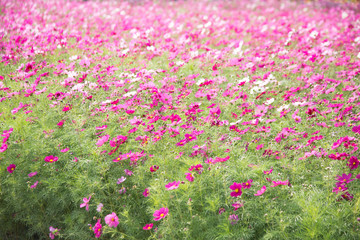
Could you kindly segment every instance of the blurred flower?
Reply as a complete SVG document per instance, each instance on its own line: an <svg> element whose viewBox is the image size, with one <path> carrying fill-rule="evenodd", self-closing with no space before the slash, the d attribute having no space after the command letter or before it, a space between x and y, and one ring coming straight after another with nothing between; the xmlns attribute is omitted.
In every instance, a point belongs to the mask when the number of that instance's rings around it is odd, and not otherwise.
<svg viewBox="0 0 360 240"><path fill-rule="evenodd" d="M27 175L30 177L30 178L38 174L36 173L38 172L32 172Z"/></svg>
<svg viewBox="0 0 360 240"><path fill-rule="evenodd" d="M97 207L96 211L99 212L101 212L103 207L103 204L101 203L100 202L97 206Z"/></svg>
<svg viewBox="0 0 360 240"><path fill-rule="evenodd" d="M116 228L119 223L118 218L116 214L116 213L113 212L113 213L106 216L105 219L105 223L110 227L112 227Z"/></svg>
<svg viewBox="0 0 360 240"><path fill-rule="evenodd" d="M126 179L127 178L123 176L120 178L118 178L117 184L119 184L123 183Z"/></svg>
<svg viewBox="0 0 360 240"><path fill-rule="evenodd" d="M12 172L16 169L16 165L15 164L11 164L7 167L7 171L10 173L14 173Z"/></svg>
<svg viewBox="0 0 360 240"><path fill-rule="evenodd" d="M253 195L255 196L259 196L263 194L266 190L266 186L263 186L260 191L259 189L256 194Z"/></svg>
<svg viewBox="0 0 360 240"><path fill-rule="evenodd" d="M168 189L166 190L173 190L178 188L179 187L180 181L176 181L169 183L166 185L164 186Z"/></svg>
<svg viewBox="0 0 360 240"><path fill-rule="evenodd" d="M153 225L153 223L149 223L151 224L146 224L143 228L143 230L148 230L152 229Z"/></svg>
<svg viewBox="0 0 360 240"><path fill-rule="evenodd" d="M152 172L156 172L159 168L159 166L155 165L154 165L150 167L150 171Z"/></svg>
<svg viewBox="0 0 360 240"><path fill-rule="evenodd" d="M36 181L33 185L30 186L31 189L36 188L39 182L40 181Z"/></svg>
<svg viewBox="0 0 360 240"><path fill-rule="evenodd" d="M242 187L243 187L241 183L237 183L235 182L229 187L231 190L235 190L234 191L230 193L231 197L237 197L242 195L242 190L241 192Z"/></svg>
<svg viewBox="0 0 360 240"><path fill-rule="evenodd" d="M162 219L163 218L165 218L168 214L169 209L164 207L160 209L155 211L153 215L154 217L153 221L154 219L154 221L158 221Z"/></svg>
<svg viewBox="0 0 360 240"><path fill-rule="evenodd" d="M234 214L229 216L229 220L230 220L232 225L236 224L239 220L238 216Z"/></svg>
<svg viewBox="0 0 360 240"><path fill-rule="evenodd" d="M102 226L100 222L101 222L101 219L98 219L97 223L94 225L93 230L96 238L99 238L101 236L102 232Z"/></svg>
<svg viewBox="0 0 360 240"><path fill-rule="evenodd" d="M90 198L83 198L83 202L84 203L80 204L80 208L86 207L86 210L89 211L89 202L91 198L91 194L89 197Z"/></svg>
<svg viewBox="0 0 360 240"><path fill-rule="evenodd" d="M51 155L50 156L46 156L44 159L45 162L50 162L50 163L58 161L58 157Z"/></svg>
<svg viewBox="0 0 360 240"><path fill-rule="evenodd" d="M53 238L54 240L55 236L59 235L59 229L55 228L51 226L50 225L49 230L50 231L49 236L52 240Z"/></svg>
<svg viewBox="0 0 360 240"><path fill-rule="evenodd" d="M149 190L150 189L146 188L143 193L142 193L144 197L148 197L149 195Z"/></svg>
<svg viewBox="0 0 360 240"><path fill-rule="evenodd" d="M130 176L134 173L133 172L127 169L124 170L125 174L126 174Z"/></svg>

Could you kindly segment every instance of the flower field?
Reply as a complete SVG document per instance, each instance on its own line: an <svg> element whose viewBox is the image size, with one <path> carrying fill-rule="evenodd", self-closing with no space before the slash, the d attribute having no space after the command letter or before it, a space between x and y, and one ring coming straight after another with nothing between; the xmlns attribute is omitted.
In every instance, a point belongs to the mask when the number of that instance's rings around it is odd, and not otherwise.
<svg viewBox="0 0 360 240"><path fill-rule="evenodd" d="M0 0L0 239L207 239L348 239L360 239L360 175L359 160L360 116L360 4L350 3L274 1L82 1Z"/></svg>

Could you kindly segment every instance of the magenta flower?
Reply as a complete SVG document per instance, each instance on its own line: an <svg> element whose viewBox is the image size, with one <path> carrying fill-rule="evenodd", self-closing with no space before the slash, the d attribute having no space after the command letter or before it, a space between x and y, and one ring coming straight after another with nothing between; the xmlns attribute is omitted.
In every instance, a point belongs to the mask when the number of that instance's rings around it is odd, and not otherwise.
<svg viewBox="0 0 360 240"><path fill-rule="evenodd" d="M143 228L143 230L148 230L152 229L153 225L153 223L149 223L151 224L146 224Z"/></svg>
<svg viewBox="0 0 360 240"><path fill-rule="evenodd" d="M106 216L105 218L105 222L109 227L113 227L116 228L119 223L119 221L117 220L119 220L116 214L116 213L113 212L113 213Z"/></svg>
<svg viewBox="0 0 360 240"><path fill-rule="evenodd" d="M50 163L58 161L58 157L51 155L50 156L46 156L44 159L45 162L50 162Z"/></svg>
<svg viewBox="0 0 360 240"><path fill-rule="evenodd" d="M62 110L63 112L67 112L67 111L71 110L72 106L70 105L66 105Z"/></svg>
<svg viewBox="0 0 360 240"><path fill-rule="evenodd" d="M351 170L356 169L357 169L359 165L359 161L355 156L351 156L347 165Z"/></svg>
<svg viewBox="0 0 360 240"><path fill-rule="evenodd" d="M351 179L352 174L350 172L348 175L344 173L345 174L341 174L343 175L341 176L338 175L336 179L338 182L345 183L347 184L348 183L355 180L356 179Z"/></svg>
<svg viewBox="0 0 360 240"><path fill-rule="evenodd" d="M91 194L89 197L90 198L83 198L83 202L84 203L80 204L80 208L86 207L86 210L89 211L89 202L91 198Z"/></svg>
<svg viewBox="0 0 360 240"><path fill-rule="evenodd" d="M159 166L155 165L154 165L150 167L150 171L152 172L156 172L159 168Z"/></svg>
<svg viewBox="0 0 360 240"><path fill-rule="evenodd" d="M60 129L64 124L65 120L61 120L57 125L59 126Z"/></svg>
<svg viewBox="0 0 360 240"><path fill-rule="evenodd" d="M257 191L256 195L255 193L254 196L259 196L263 194L266 190L266 186L264 186L260 189L262 190Z"/></svg>
<svg viewBox="0 0 360 240"><path fill-rule="evenodd" d="M192 174L190 173L185 173L186 177L186 178L189 182L193 182L194 180L194 178Z"/></svg>
<svg viewBox="0 0 360 240"><path fill-rule="evenodd" d="M14 173L12 172L16 169L16 165L15 164L11 164L7 167L7 171L10 173Z"/></svg>
<svg viewBox="0 0 360 240"><path fill-rule="evenodd" d="M30 178L38 174L36 173L38 172L32 172L28 174L28 178L29 176Z"/></svg>
<svg viewBox="0 0 360 240"><path fill-rule="evenodd" d="M266 175L271 174L273 170L274 169L271 169L267 171L262 172Z"/></svg>
<svg viewBox="0 0 360 240"><path fill-rule="evenodd" d="M352 132L360 134L360 124L359 126L355 126L352 128Z"/></svg>
<svg viewBox="0 0 360 240"><path fill-rule="evenodd" d="M144 197L148 197L150 193L149 194L149 190L150 189L146 188L143 193L142 193Z"/></svg>
<svg viewBox="0 0 360 240"><path fill-rule="evenodd" d="M54 240L55 236L59 235L59 229L55 228L51 226L50 225L49 230L50 231L49 236L52 240L53 238Z"/></svg>
<svg viewBox="0 0 360 240"><path fill-rule="evenodd" d="M241 207L245 206L244 205L244 204L239 202L239 201L236 202L231 205L234 207L234 211L235 211Z"/></svg>
<svg viewBox="0 0 360 240"><path fill-rule="evenodd" d="M40 181L36 181L33 185L30 186L31 189L36 188L39 182Z"/></svg>
<svg viewBox="0 0 360 240"><path fill-rule="evenodd" d="M273 185L269 187L275 187L281 185L288 185L289 183L289 181L287 180L285 181L273 181Z"/></svg>
<svg viewBox="0 0 360 240"><path fill-rule="evenodd" d="M99 238L101 236L102 232L102 226L100 222L101 222L101 219L98 219L98 220L94 227L93 228L94 233L96 238Z"/></svg>
<svg viewBox="0 0 360 240"><path fill-rule="evenodd" d="M251 187L251 183L254 181L251 179L250 178L247 182L243 183L242 184L243 188L245 189L249 189Z"/></svg>
<svg viewBox="0 0 360 240"><path fill-rule="evenodd" d="M168 214L169 209L164 207L160 209L155 211L153 215L154 217L153 221L154 219L154 221L158 221L162 219L163 218L165 218Z"/></svg>
<svg viewBox="0 0 360 240"><path fill-rule="evenodd" d="M166 190L173 190L178 188L180 183L180 181L173 181L175 182L171 182L164 186L168 189Z"/></svg>
<svg viewBox="0 0 360 240"><path fill-rule="evenodd" d="M229 188L232 190L234 190L231 194L230 193L231 197L237 197L242 195L242 190L241 190L243 186L241 185L243 184L239 183L234 182L233 185L232 184Z"/></svg>

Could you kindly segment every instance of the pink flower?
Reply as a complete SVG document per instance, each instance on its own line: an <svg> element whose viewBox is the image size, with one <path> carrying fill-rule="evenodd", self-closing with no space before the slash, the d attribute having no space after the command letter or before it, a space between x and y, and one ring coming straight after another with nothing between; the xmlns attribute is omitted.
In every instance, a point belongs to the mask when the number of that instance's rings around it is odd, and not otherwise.
<svg viewBox="0 0 360 240"><path fill-rule="evenodd" d="M251 183L254 181L251 179L250 178L247 182L243 183L242 184L243 188L246 189L244 188L249 189L251 187Z"/></svg>
<svg viewBox="0 0 360 240"><path fill-rule="evenodd" d="M101 219L98 219L98 220L94 227L93 228L94 233L96 238L99 238L101 236L102 232L102 226L100 222L101 222Z"/></svg>
<svg viewBox="0 0 360 240"><path fill-rule="evenodd" d="M112 227L116 228L119 223L118 218L116 214L116 213L113 212L113 213L106 216L105 219L106 224L110 227Z"/></svg>
<svg viewBox="0 0 360 240"><path fill-rule="evenodd" d="M271 174L273 170L274 169L271 169L267 171L262 172L266 175Z"/></svg>
<svg viewBox="0 0 360 240"><path fill-rule="evenodd" d="M190 173L185 173L186 177L186 178L189 182L193 182L194 180L194 178L192 174Z"/></svg>
<svg viewBox="0 0 360 240"><path fill-rule="evenodd" d="M122 177L118 179L117 184L119 184L123 183L126 179L126 177L122 176Z"/></svg>
<svg viewBox="0 0 360 240"><path fill-rule="evenodd" d="M142 193L144 197L148 197L150 193L149 194L149 190L150 189L146 188L143 193Z"/></svg>
<svg viewBox="0 0 360 240"><path fill-rule="evenodd" d="M266 190L266 186L264 186L260 189L262 190L257 191L256 195L255 193L254 196L259 196L263 194Z"/></svg>
<svg viewBox="0 0 360 240"><path fill-rule="evenodd" d="M65 120L61 120L57 125L59 126L60 129L64 124Z"/></svg>
<svg viewBox="0 0 360 240"><path fill-rule="evenodd" d="M125 174L126 174L130 176L134 173L133 172L127 169L124 170Z"/></svg>
<svg viewBox="0 0 360 240"><path fill-rule="evenodd" d="M96 127L95 126L96 130L103 130L107 128L107 125L105 125Z"/></svg>
<svg viewBox="0 0 360 240"><path fill-rule="evenodd" d="M28 178L29 176L30 178L38 174L36 173L38 172L32 172L28 174Z"/></svg>
<svg viewBox="0 0 360 240"><path fill-rule="evenodd" d="M241 192L242 187L243 187L241 183L238 183L234 182L233 185L232 184L229 188L232 190L234 190L231 194L230 193L231 197L237 197L242 195L242 190Z"/></svg>
<svg viewBox="0 0 360 240"><path fill-rule="evenodd" d="M264 146L264 144L261 144L257 146L256 149L257 150L259 150L263 148Z"/></svg>
<svg viewBox="0 0 360 240"><path fill-rule="evenodd" d="M62 152L65 152L69 151L69 148L67 148L59 150Z"/></svg>
<svg viewBox="0 0 360 240"><path fill-rule="evenodd" d="M289 181L287 180L285 181L273 181L273 185L269 187L275 187L281 185L288 185L289 183Z"/></svg>
<svg viewBox="0 0 360 240"><path fill-rule="evenodd" d="M58 161L58 157L51 155L50 156L46 156L44 159L45 162L50 162L50 163Z"/></svg>
<svg viewBox="0 0 360 240"><path fill-rule="evenodd" d="M71 105L66 105L62 110L63 112L67 112L67 111L71 110Z"/></svg>
<svg viewBox="0 0 360 240"><path fill-rule="evenodd" d="M359 165L359 161L355 156L351 156L347 165L351 170L356 169L357 169Z"/></svg>
<svg viewBox="0 0 360 240"><path fill-rule="evenodd" d="M146 224L143 228L143 230L148 230L152 229L153 225L153 223L149 223L151 224Z"/></svg>
<svg viewBox="0 0 360 240"><path fill-rule="evenodd" d="M12 172L16 169L16 165L15 164L11 164L7 167L7 171L10 173L14 173Z"/></svg>
<svg viewBox="0 0 360 240"><path fill-rule="evenodd" d="M245 206L244 205L244 204L237 201L238 202L233 203L232 206L234 207L234 211L235 211L241 207Z"/></svg>
<svg viewBox="0 0 360 240"><path fill-rule="evenodd" d="M99 147L101 147L104 143L108 141L110 137L109 135L105 135L101 137L100 137L97 142L96 145Z"/></svg>
<svg viewBox="0 0 360 240"><path fill-rule="evenodd" d="M31 189L36 188L38 184L39 181L37 181L32 185L30 187Z"/></svg>
<svg viewBox="0 0 360 240"><path fill-rule="evenodd" d="M7 150L8 146L6 143L3 143L0 148L0 152L5 152Z"/></svg>
<svg viewBox="0 0 360 240"><path fill-rule="evenodd" d="M86 210L89 211L89 202L91 198L91 194L89 197L90 198L83 198L83 202L84 203L80 204L80 208L86 207Z"/></svg>
<svg viewBox="0 0 360 240"><path fill-rule="evenodd" d="M55 228L51 226L50 225L49 230L50 231L49 236L52 240L53 238L54 240L55 236L59 235L59 229Z"/></svg>
<svg viewBox="0 0 360 240"><path fill-rule="evenodd" d="M164 207L160 209L155 211L153 215L154 217L153 221L154 219L154 221L158 221L162 219L163 218L165 218L168 214L169 209Z"/></svg>
<svg viewBox="0 0 360 240"><path fill-rule="evenodd" d="M96 211L99 212L101 212L103 207L103 204L101 203L100 202L97 206L97 207Z"/></svg>
<svg viewBox="0 0 360 240"><path fill-rule="evenodd" d="M176 181L169 183L166 185L164 186L168 189L166 190L173 190L178 188L179 187L180 181Z"/></svg>
<svg viewBox="0 0 360 240"><path fill-rule="evenodd" d="M159 168L159 166L155 165L154 165L150 167L150 171L152 172L156 172Z"/></svg>

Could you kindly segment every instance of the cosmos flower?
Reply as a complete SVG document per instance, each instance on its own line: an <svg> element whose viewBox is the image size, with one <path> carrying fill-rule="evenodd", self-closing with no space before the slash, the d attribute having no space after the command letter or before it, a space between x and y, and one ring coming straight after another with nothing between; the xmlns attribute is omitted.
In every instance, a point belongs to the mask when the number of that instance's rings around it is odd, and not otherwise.
<svg viewBox="0 0 360 240"><path fill-rule="evenodd" d="M160 209L155 211L153 215L154 217L153 221L154 219L154 221L158 221L164 218L168 215L169 209L165 207L164 207Z"/></svg>

